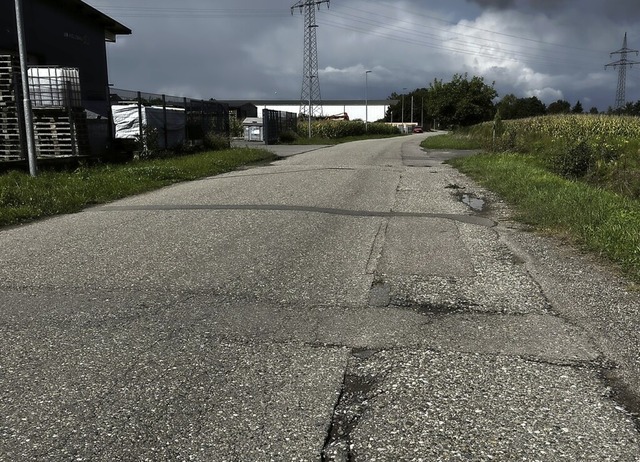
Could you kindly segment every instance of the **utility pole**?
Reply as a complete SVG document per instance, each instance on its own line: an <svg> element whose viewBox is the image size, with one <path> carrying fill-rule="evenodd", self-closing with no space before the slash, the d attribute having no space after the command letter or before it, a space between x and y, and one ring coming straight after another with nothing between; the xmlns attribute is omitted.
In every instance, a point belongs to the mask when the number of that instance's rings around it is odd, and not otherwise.
<svg viewBox="0 0 640 462"><path fill-rule="evenodd" d="M405 93L407 89L406 87L403 88L402 101L402 113L401 122L403 125L403 134L404 132L404 111L405 113L404 105L404 101Z"/></svg>
<svg viewBox="0 0 640 462"><path fill-rule="evenodd" d="M15 9L19 52L23 97L24 116L27 147L28 160L30 175L34 177L37 175L36 153L32 106L29 90L27 53L23 18L21 4L22 0L15 0Z"/></svg>
<svg viewBox="0 0 640 462"><path fill-rule="evenodd" d="M414 118L414 95L412 95L411 98L411 124L413 124Z"/></svg>
<svg viewBox="0 0 640 462"><path fill-rule="evenodd" d="M297 7L305 16L304 36L303 74L299 113L302 114L306 113L309 120L309 137L311 137L311 119L315 116L322 114L321 98L318 71L317 42L316 30L318 26L315 20L315 15L316 7L319 11L321 4L325 3L329 6L330 0L300 0L290 8L292 15Z"/></svg>
<svg viewBox="0 0 640 462"><path fill-rule="evenodd" d="M365 73L365 131L368 131L368 74L372 72L371 70L366 70Z"/></svg>
<svg viewBox="0 0 640 462"><path fill-rule="evenodd" d="M611 53L611 58L614 55L620 55L620 60L605 65L605 69L609 67L619 68L618 83L615 102L614 109L620 109L624 107L626 103L626 68L634 65L635 64L640 64L640 62L627 60L628 53L634 53L638 55L638 50L632 50L627 47L627 35L625 32L623 46L622 48Z"/></svg>

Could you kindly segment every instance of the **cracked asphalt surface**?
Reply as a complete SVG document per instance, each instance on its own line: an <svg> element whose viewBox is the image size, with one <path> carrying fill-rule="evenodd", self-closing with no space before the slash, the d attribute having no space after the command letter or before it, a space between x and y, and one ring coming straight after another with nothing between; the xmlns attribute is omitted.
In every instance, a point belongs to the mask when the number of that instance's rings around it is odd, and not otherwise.
<svg viewBox="0 0 640 462"><path fill-rule="evenodd" d="M282 159L272 164L178 185L69 215L0 231L0 460L5 461L579 461L640 461L640 332L640 292L597 260L560 242L531 233L509 219L509 209L499 199L441 161L463 152L423 151L418 144L428 134L326 147L304 147L297 156L288 146ZM475 210L461 200L464 194L484 201L484 210Z"/></svg>

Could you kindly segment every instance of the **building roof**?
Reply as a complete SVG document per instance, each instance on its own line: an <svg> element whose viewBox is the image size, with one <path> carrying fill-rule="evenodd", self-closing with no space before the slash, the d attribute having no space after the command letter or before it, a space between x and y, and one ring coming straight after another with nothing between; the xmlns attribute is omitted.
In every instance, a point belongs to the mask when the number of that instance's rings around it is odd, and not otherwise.
<svg viewBox="0 0 640 462"><path fill-rule="evenodd" d="M52 2L59 6L61 6L68 11L74 11L97 22L103 26L105 31L105 40L111 42L115 42L116 36L119 35L129 35L133 32L127 27L84 2L81 0L56 0Z"/></svg>

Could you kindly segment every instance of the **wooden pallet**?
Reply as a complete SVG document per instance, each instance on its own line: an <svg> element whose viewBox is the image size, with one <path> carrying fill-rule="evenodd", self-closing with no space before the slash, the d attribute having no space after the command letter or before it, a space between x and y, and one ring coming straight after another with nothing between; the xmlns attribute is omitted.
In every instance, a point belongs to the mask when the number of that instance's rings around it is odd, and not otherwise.
<svg viewBox="0 0 640 462"><path fill-rule="evenodd" d="M36 139L37 153L38 157L49 158L60 157L83 156L89 155L89 145L86 115L83 111L74 111L45 109L47 110L34 109L34 131Z"/></svg>

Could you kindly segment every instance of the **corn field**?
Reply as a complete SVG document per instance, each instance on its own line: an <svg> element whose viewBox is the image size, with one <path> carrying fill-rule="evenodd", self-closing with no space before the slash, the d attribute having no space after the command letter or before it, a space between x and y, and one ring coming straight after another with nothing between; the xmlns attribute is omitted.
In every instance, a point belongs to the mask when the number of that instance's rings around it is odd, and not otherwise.
<svg viewBox="0 0 640 462"><path fill-rule="evenodd" d="M400 133L397 127L382 123L368 123L366 127L364 122L358 121L320 120L312 121L311 127L312 137L334 139L356 136L371 135L399 135ZM298 121L298 134L305 137L308 133L308 121Z"/></svg>
<svg viewBox="0 0 640 462"><path fill-rule="evenodd" d="M553 172L570 179L579 179L614 191L635 199L640 198L640 118L628 116L588 115L554 115L515 120L489 122L470 128L467 136L480 142L485 150L496 152L514 152L533 155L547 168Z"/></svg>

